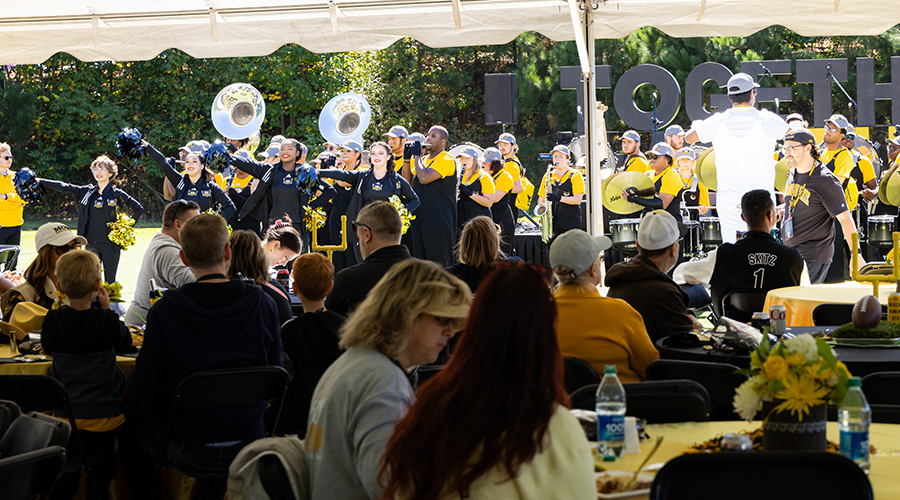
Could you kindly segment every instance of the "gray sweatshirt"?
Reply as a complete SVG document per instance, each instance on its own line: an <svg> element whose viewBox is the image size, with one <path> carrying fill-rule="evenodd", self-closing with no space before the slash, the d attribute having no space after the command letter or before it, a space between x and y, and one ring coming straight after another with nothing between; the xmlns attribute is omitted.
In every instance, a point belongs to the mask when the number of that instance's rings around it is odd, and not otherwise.
<svg viewBox="0 0 900 500"><path fill-rule="evenodd" d="M317 385L311 402L308 430L304 441L309 465L311 500L341 500L372 499L380 497L382 489L378 484L378 474L384 449L395 425L414 401L414 392L403 370L387 357L372 349L351 347L328 368Z"/></svg>
<svg viewBox="0 0 900 500"><path fill-rule="evenodd" d="M145 253L137 280L133 302L127 312L125 320L126 326L146 324L147 313L151 305L149 295L151 290L150 279L154 279L159 287L170 289L177 288L185 284L194 282L194 277L189 268L183 264L179 256L180 246L171 236L159 232L153 238Z"/></svg>

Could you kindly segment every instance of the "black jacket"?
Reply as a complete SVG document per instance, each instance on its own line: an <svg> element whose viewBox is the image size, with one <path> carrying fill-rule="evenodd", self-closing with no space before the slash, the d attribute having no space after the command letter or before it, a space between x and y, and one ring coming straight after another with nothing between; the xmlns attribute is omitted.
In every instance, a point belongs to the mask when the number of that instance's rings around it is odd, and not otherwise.
<svg viewBox="0 0 900 500"><path fill-rule="evenodd" d="M355 221L361 209L365 206L363 192L364 186L374 179L374 169L348 171L337 169L328 169L319 171L320 177L331 178L354 184L354 187L346 214L348 223ZM387 197L396 194L411 214L420 204L419 198L409 183L396 170L388 169L383 183L390 186L391 190ZM356 241L356 234L352 231L348 231L349 240Z"/></svg>
<svg viewBox="0 0 900 500"><path fill-rule="evenodd" d="M358 304L364 300L369 292L395 263L412 258L409 251L404 245L394 245L379 249L372 253L362 263L343 269L335 276L333 290L326 298L325 304L327 309L346 317L353 311Z"/></svg>
<svg viewBox="0 0 900 500"><path fill-rule="evenodd" d="M151 146L147 148L148 153L161 169L166 177L175 188L175 194L173 200L181 199L198 203L201 213L213 207L213 200L222 206L222 217L228 221L236 211L234 204L224 191L213 181L206 179L202 174L195 185L191 182L188 175L180 173L175 167L175 158L167 158Z"/></svg>
<svg viewBox="0 0 900 500"><path fill-rule="evenodd" d="M139 202L123 191L110 183L102 194L104 200L103 207L103 218L99 221L93 221L89 220L90 203L94 196L100 189L95 185L75 185L53 180L41 179L40 184L50 189L75 195L78 199L77 218L77 234L87 237L88 223L101 224L108 235L109 229L105 224L116 221L116 211L123 206L127 206L129 210L122 210L126 212L130 211L131 216L136 220L143 214L144 208Z"/></svg>
<svg viewBox="0 0 900 500"><path fill-rule="evenodd" d="M278 169L282 169L282 163L271 164L245 159L240 157L232 156L231 165L238 169L248 173L259 180L259 184L239 212L237 217L239 221L252 213L253 217L265 224L270 220L269 211L271 204L271 187ZM313 208L322 207L334 194L334 188L321 180L317 180L316 189L322 191L322 195L318 196L313 203L309 203L307 194L298 190L298 194L301 198L300 203L301 208L308 204ZM301 165L297 164L290 174L296 183ZM303 221L293 221L299 223Z"/></svg>

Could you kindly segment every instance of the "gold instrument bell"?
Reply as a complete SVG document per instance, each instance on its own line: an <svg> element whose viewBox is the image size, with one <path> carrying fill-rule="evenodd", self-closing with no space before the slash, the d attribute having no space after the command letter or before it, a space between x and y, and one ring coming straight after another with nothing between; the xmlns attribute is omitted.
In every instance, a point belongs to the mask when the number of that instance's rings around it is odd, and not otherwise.
<svg viewBox="0 0 900 500"><path fill-rule="evenodd" d="M602 201L603 206L612 212L618 214L630 214L644 209L643 206L628 201L621 196L622 192L627 188L634 187L640 191L649 190L654 190L654 185L652 180L646 174L635 172L623 172L612 175L601 184Z"/></svg>

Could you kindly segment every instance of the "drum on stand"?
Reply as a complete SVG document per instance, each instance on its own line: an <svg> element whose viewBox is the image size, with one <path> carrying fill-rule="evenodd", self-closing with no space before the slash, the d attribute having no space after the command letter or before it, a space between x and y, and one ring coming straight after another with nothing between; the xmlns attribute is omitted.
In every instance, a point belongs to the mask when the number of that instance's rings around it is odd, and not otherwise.
<svg viewBox="0 0 900 500"><path fill-rule="evenodd" d="M868 239L867 244L872 247L883 249L889 249L893 247L892 234L896 217L893 215L876 215L868 217L867 226Z"/></svg>
<svg viewBox="0 0 900 500"><path fill-rule="evenodd" d="M718 217L700 217L701 237L701 245L703 252L708 252L715 249L723 243L723 239L721 233L721 227Z"/></svg>
<svg viewBox="0 0 900 500"><path fill-rule="evenodd" d="M616 219L610 221L610 230L613 249L614 248L626 254L633 254L637 253L637 237L640 223L640 219Z"/></svg>
<svg viewBox="0 0 900 500"><path fill-rule="evenodd" d="M702 253L701 232L700 222L688 220L683 222L687 229L687 231L684 237L684 245L683 245L685 257L697 257Z"/></svg>

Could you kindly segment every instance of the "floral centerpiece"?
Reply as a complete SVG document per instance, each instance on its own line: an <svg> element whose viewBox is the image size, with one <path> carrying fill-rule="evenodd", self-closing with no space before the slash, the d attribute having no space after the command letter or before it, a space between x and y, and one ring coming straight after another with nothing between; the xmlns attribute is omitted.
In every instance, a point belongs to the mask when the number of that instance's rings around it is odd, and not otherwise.
<svg viewBox="0 0 900 500"><path fill-rule="evenodd" d="M802 423L804 416L809 415L812 408L829 403L840 405L847 392L849 372L844 364L838 361L832 348L821 338L814 339L810 334L802 334L771 346L766 338L751 355L751 368L739 371L751 377L738 387L733 402L735 411L744 419L751 421L762 408L766 402L775 406L765 417L767 421L773 414L787 412Z"/></svg>

